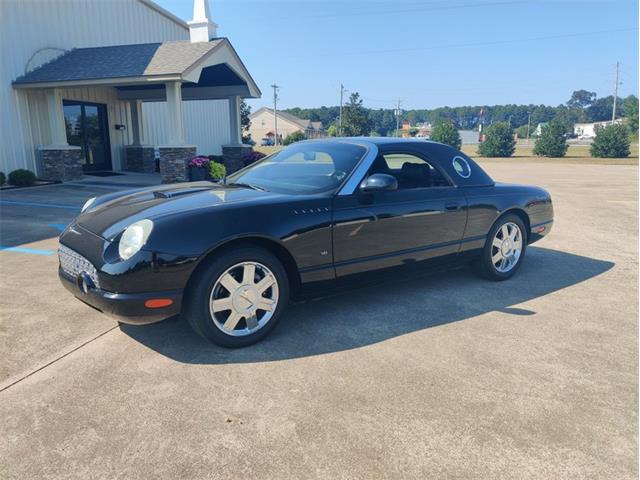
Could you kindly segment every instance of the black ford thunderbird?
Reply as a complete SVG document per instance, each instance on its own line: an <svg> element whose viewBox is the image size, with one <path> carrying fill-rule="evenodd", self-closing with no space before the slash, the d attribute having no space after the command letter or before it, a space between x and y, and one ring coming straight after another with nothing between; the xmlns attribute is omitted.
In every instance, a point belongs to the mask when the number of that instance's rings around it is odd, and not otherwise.
<svg viewBox="0 0 640 480"><path fill-rule="evenodd" d="M408 264L429 270L432 260L473 258L484 276L495 281L512 277L522 263L528 245L550 232L554 218L551 196L542 188L495 183L470 157L448 146L422 140L354 138L298 142L239 171L219 183L204 182L175 184L114 193L91 199L60 237L60 278L69 291L80 300L127 323L151 323L180 313L200 336L228 348L248 345L261 339L274 328L292 296L307 286Z"/></svg>

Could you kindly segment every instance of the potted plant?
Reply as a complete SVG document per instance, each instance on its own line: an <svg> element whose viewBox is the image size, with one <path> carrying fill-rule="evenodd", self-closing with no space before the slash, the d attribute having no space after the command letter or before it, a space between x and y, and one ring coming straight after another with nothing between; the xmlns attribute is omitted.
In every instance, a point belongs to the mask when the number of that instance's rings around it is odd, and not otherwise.
<svg viewBox="0 0 640 480"><path fill-rule="evenodd" d="M209 164L209 176L212 181L217 182L223 179L226 175L226 167L222 164L217 162L211 161Z"/></svg>
<svg viewBox="0 0 640 480"><path fill-rule="evenodd" d="M188 164L189 170L189 177L190 181L199 181L208 179L209 167L209 159L204 156L196 156L190 160Z"/></svg>

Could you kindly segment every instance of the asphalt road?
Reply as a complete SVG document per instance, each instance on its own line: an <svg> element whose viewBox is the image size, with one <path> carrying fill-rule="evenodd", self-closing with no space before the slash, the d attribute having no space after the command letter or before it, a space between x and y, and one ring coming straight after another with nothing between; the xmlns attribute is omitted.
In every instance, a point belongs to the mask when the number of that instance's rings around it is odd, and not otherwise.
<svg viewBox="0 0 640 480"><path fill-rule="evenodd" d="M517 276L503 283L486 282L467 270L389 282L293 306L273 335L261 344L241 350L224 350L204 343L178 320L145 327L123 327L69 297L57 281L56 228L42 226L68 221L71 210L2 203L2 242L19 248L0 250L0 478L515 478L601 478L630 479L638 477L638 166L489 163L486 168L497 180L537 184L550 190L555 200L556 223L550 236L528 250L526 261ZM50 198L49 202L80 206L89 189L76 197Z"/></svg>

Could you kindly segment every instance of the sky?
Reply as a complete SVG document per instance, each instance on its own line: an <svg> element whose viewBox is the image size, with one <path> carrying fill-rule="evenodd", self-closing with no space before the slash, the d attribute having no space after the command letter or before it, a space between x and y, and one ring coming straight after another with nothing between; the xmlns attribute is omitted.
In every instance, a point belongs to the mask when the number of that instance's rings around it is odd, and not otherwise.
<svg viewBox="0 0 640 480"><path fill-rule="evenodd" d="M278 108L331 106L339 104L339 90L341 82L349 92L359 92L366 106L372 108L393 108L399 98L403 109L449 106L506 104L537 104L556 105L567 102L573 90L586 89L605 97L613 93L616 60L620 62L620 80L619 95L638 94L638 2L634 0L352 0L332 1L310 0L208 0L212 18L219 26L217 35L229 38L262 92L262 98L248 102L254 108L272 105L272 83L280 86ZM193 0L155 0L158 4L184 20L192 19Z"/></svg>

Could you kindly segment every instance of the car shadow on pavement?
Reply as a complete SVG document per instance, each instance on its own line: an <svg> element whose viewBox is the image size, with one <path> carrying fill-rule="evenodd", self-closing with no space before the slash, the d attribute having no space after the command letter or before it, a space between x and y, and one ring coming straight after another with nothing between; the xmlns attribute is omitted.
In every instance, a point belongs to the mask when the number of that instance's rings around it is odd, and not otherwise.
<svg viewBox="0 0 640 480"><path fill-rule="evenodd" d="M428 276L393 278L382 284L361 288L347 289L338 294L291 305L275 330L260 343L241 349L229 350L209 344L191 331L186 321L176 318L152 325L142 326L121 325L121 330L135 340L164 355L180 362L199 364L243 363L273 361L323 354L357 348L421 330L467 319L492 311L521 316L523 322L536 313L527 309L511 307L588 280L612 268L614 263L543 248L530 247L527 252L527 259L516 276L504 282L493 282L482 279L466 268Z"/></svg>

